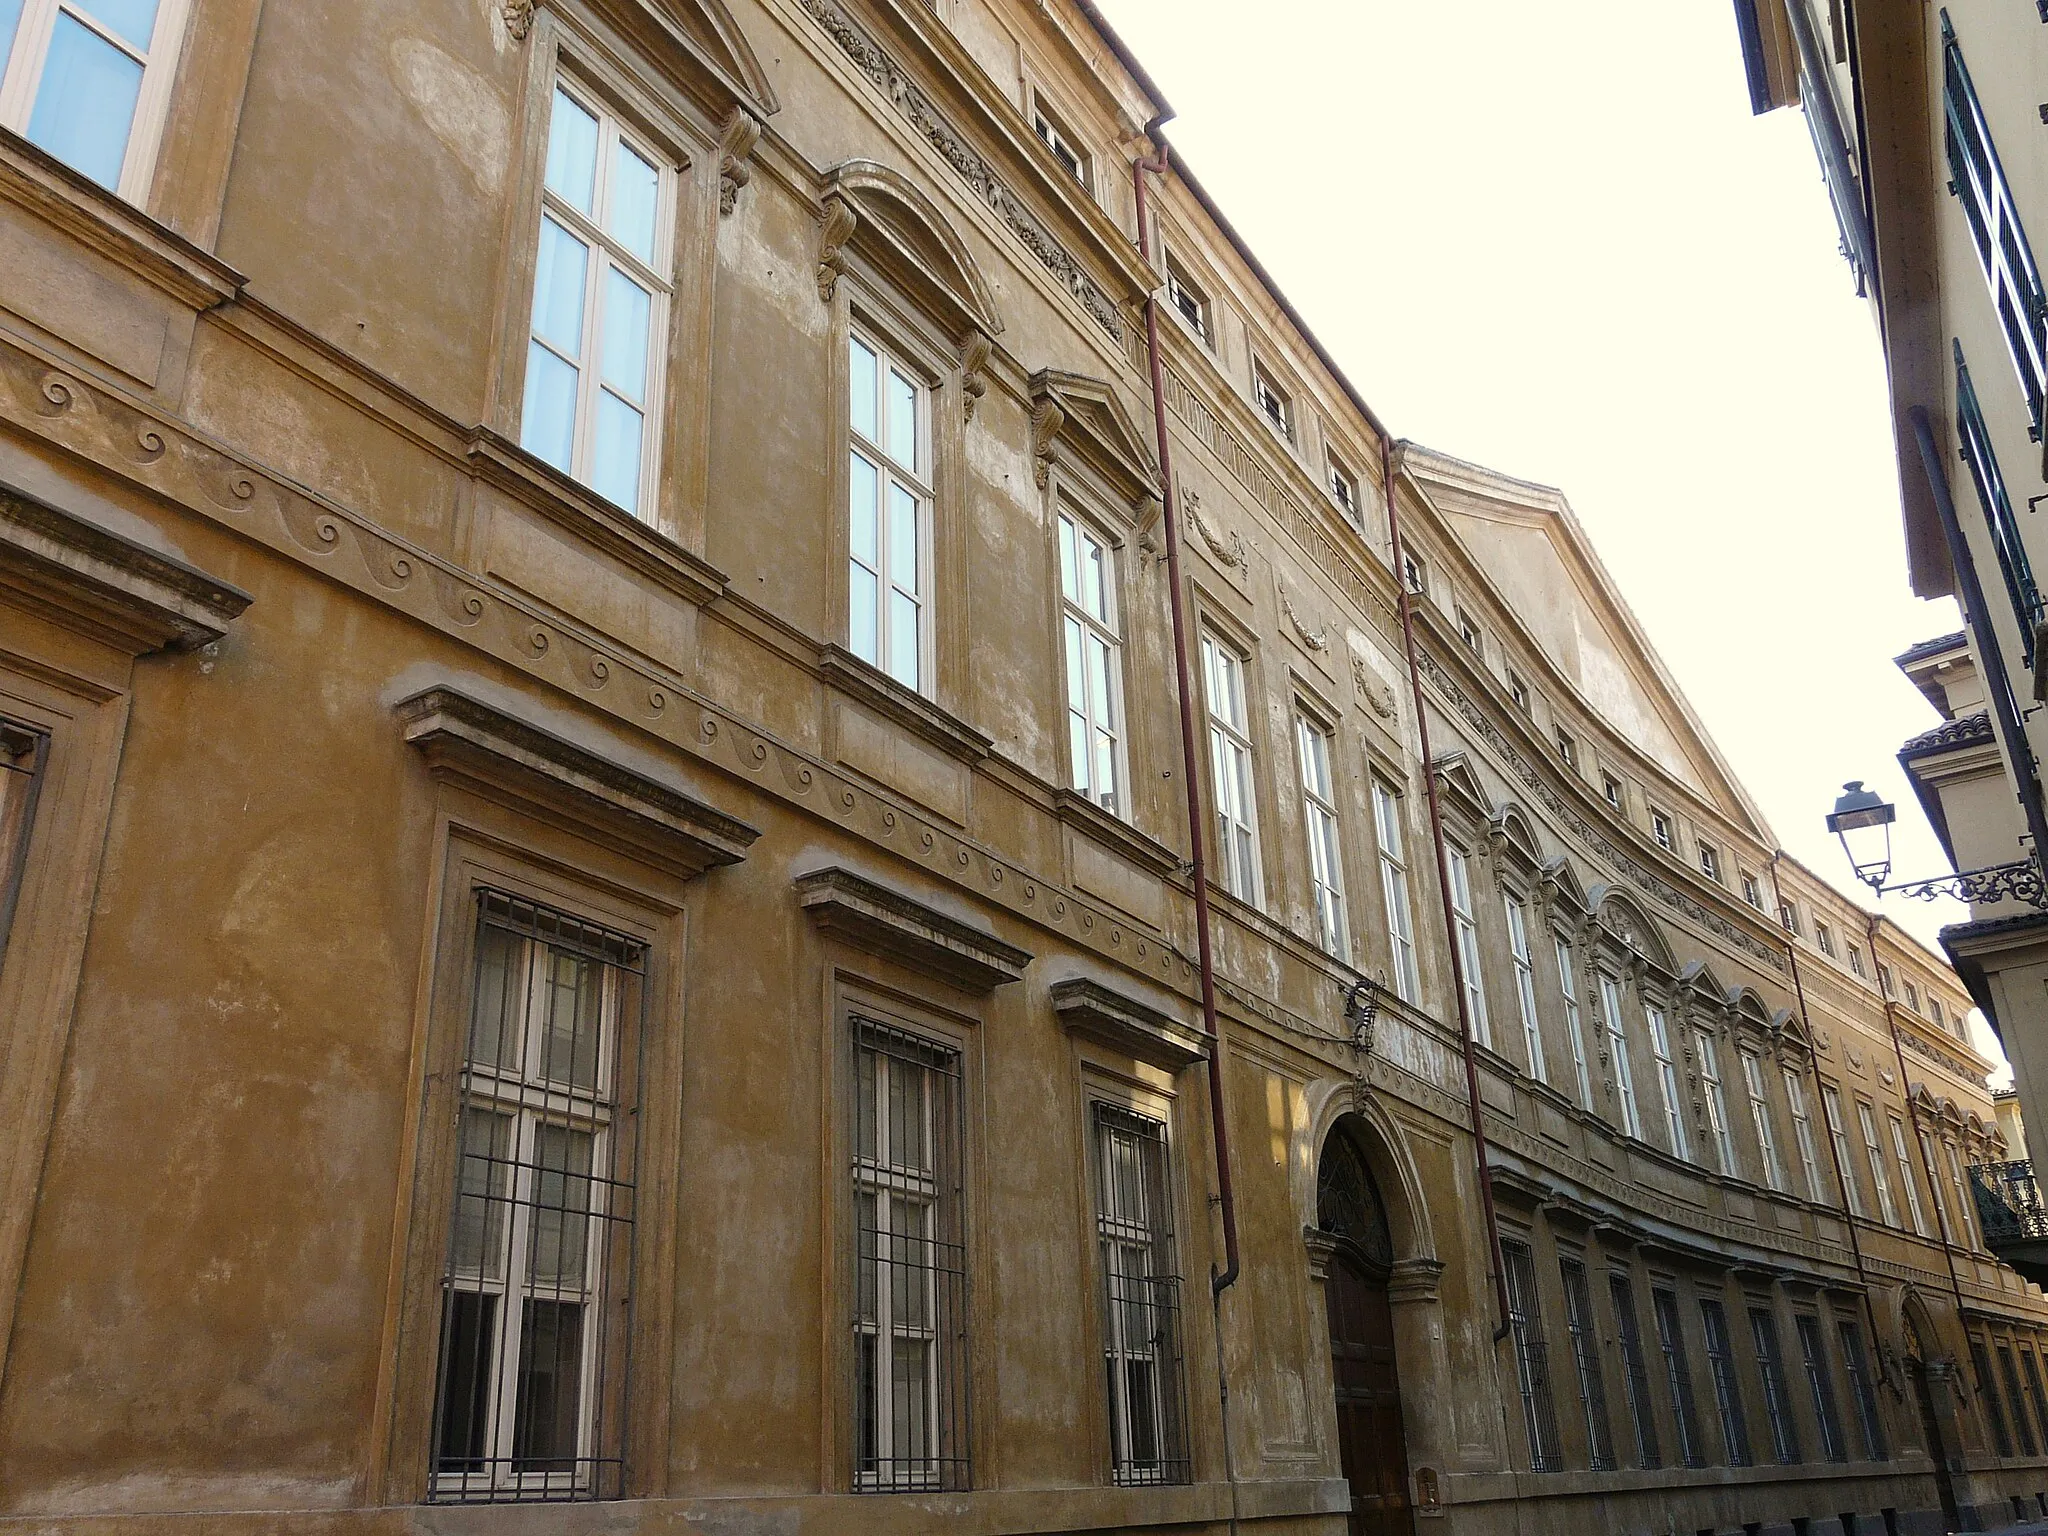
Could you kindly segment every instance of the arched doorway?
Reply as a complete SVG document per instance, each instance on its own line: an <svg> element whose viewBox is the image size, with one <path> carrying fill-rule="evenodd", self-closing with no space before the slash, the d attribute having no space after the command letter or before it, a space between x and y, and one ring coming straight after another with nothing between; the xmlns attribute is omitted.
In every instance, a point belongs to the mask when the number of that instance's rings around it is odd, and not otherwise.
<svg viewBox="0 0 2048 1536"><path fill-rule="evenodd" d="M1905 1367L1911 1381L1927 1453L1932 1464L1938 1498L1949 1530L1959 1529L1961 1524L1954 1489L1949 1457L1934 1399L1935 1383L1920 1329L1909 1305L1902 1314L1902 1333L1907 1357Z"/></svg>
<svg viewBox="0 0 2048 1536"><path fill-rule="evenodd" d="M1413 1536L1406 1449L1388 1285L1394 1254L1385 1206L1362 1151L1352 1134L1340 1124L1326 1140L1317 1174L1317 1226L1332 1242L1325 1287L1341 1466L1351 1491L1351 1536Z"/></svg>

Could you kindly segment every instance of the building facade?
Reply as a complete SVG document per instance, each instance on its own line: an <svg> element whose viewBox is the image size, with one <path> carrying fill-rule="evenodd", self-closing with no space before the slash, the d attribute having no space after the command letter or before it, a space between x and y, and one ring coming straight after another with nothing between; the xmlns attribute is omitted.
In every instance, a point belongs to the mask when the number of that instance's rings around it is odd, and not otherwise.
<svg viewBox="0 0 2048 1536"><path fill-rule="evenodd" d="M2030 239L2048 220L2048 164L2039 148L2041 80L2048 76L2048 31L2038 10L1970 0L1920 7L1823 0L1737 0L1736 13L1755 111L1799 104L1811 130L1858 292L1869 297L1886 361L1910 579L1920 597L1955 596L1967 628L1915 647L1898 661L1942 714L1943 725L1905 744L1899 757L1959 877L1947 885L1970 904L1970 919L1947 930L1942 942L2002 1040L2023 1100L2040 1112L2048 1082L2048 1016L2041 985L2048 972L2048 895L2040 871L2048 831L2039 778L2048 725L2035 706L2048 692L2043 603L2032 566L2048 556L2030 513L2048 491L2041 430L2048 403L2048 301ZM2000 1177L2024 1213L2030 1241L2048 1240L2028 1154Z"/></svg>
<svg viewBox="0 0 2048 1536"><path fill-rule="evenodd" d="M2008 1155L1946 965L1779 854L1556 493L1388 437L1185 168L1160 150L1164 101L1089 5L1070 0L563 0L317 7L246 0L27 0L0 57L0 712L7 869L0 976L0 1530L272 1533L655 1530L1930 1531L2048 1513L2048 1302L1984 1248L1962 1169Z"/></svg>

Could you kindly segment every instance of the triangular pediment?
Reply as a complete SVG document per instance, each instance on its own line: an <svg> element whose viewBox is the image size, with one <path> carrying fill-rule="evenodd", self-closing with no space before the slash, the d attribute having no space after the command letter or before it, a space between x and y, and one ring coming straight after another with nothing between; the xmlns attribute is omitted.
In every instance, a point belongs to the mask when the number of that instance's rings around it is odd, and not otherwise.
<svg viewBox="0 0 2048 1536"><path fill-rule="evenodd" d="M1484 790L1465 753L1449 753L1435 761L1439 783L1446 795L1471 817L1481 820L1489 819L1491 808Z"/></svg>
<svg viewBox="0 0 2048 1536"><path fill-rule="evenodd" d="M1148 435L1142 431L1112 386L1106 380L1055 369L1044 369L1029 380L1034 414L1034 451L1046 459L1063 447L1069 450L1118 497L1129 506L1158 497L1157 463Z"/></svg>
<svg viewBox="0 0 2048 1536"><path fill-rule="evenodd" d="M1593 716L1674 779L1757 836L1774 842L1757 806L1732 772L1655 651L1562 493L1410 444L1404 450L1403 465L1425 491L1502 607Z"/></svg>
<svg viewBox="0 0 2048 1536"><path fill-rule="evenodd" d="M767 73L724 0L598 0L611 19L642 44L643 56L668 65L685 59L700 74L708 74L724 89L715 89L700 80L687 80L686 84L705 90L720 109L737 104L759 119L777 113L780 102ZM534 6L530 2L522 8L530 15Z"/></svg>

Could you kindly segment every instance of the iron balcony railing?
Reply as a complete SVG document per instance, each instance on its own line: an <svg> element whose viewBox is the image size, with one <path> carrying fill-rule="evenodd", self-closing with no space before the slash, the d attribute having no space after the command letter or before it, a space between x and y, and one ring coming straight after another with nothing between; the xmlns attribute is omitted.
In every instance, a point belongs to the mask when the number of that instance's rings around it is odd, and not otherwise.
<svg viewBox="0 0 2048 1536"><path fill-rule="evenodd" d="M2048 1239L2048 1215L2030 1161L2014 1161L1973 1165L1970 1169L1973 1192L1987 1246L1995 1250L2004 1244Z"/></svg>

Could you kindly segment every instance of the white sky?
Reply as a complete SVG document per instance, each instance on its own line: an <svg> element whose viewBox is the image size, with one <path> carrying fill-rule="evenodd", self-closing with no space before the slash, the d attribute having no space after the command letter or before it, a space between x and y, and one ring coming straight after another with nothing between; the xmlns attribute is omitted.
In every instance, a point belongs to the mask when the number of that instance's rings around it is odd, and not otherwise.
<svg viewBox="0 0 2048 1536"><path fill-rule="evenodd" d="M1564 491L1679 684L1785 847L1838 885L1854 885L1823 819L1844 779L1863 778L1899 806L1894 875L1942 874L1948 867L1894 756L1901 742L1938 719L1889 659L1914 642L1961 627L1952 602L1922 603L1908 589L1882 362L1871 311L1855 294L1804 120L1796 110L1751 116L1731 7L1722 0L1582 0L1564 26L1555 7L1503 0L1267 0L1249 26L1240 0L1100 0L1101 7L1180 114L1164 130L1350 378L1396 434ZM1886 910L1926 942L1964 909L1892 899Z"/></svg>

